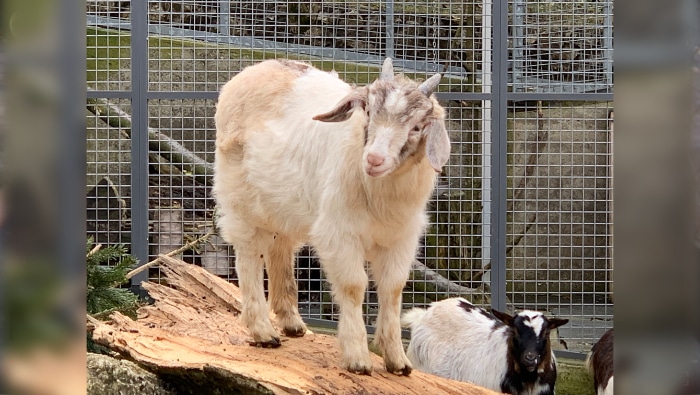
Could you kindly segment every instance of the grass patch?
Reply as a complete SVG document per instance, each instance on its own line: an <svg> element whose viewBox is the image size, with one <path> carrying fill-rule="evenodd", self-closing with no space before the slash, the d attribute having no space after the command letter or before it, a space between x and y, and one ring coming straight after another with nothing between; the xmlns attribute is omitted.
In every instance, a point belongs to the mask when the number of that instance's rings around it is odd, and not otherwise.
<svg viewBox="0 0 700 395"><path fill-rule="evenodd" d="M149 36L149 61L180 61L191 62L205 60L215 62L217 58L225 62L233 62L242 60L257 61L282 57L307 62L322 70L328 71L335 70L343 80L351 84L366 85L378 78L381 70L380 66L372 66L358 63L333 61L269 50L258 50L213 43L208 43L193 39L156 36ZM117 73L129 70L131 66L130 58L131 33L112 29L87 27L87 79L89 83L112 81L120 81L120 77ZM445 78L437 91L448 91L461 84L461 80ZM424 80L433 74L407 72L406 76L412 79ZM187 51L204 51L203 56L193 56ZM216 58L208 56L212 50L218 54Z"/></svg>
<svg viewBox="0 0 700 395"><path fill-rule="evenodd" d="M88 27L87 30L87 82L106 81L111 78L109 74L113 72L117 72L120 68L122 61L130 59L131 49L130 51L131 39L130 34L114 30Z"/></svg>
<svg viewBox="0 0 700 395"><path fill-rule="evenodd" d="M555 388L557 395L595 395L595 392L592 378L586 369L584 361L580 360L557 358L557 380Z"/></svg>

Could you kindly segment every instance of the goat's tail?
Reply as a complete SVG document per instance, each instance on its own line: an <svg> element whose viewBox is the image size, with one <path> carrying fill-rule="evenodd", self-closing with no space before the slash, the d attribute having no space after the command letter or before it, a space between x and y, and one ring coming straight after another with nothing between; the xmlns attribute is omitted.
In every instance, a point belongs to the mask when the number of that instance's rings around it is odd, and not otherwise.
<svg viewBox="0 0 700 395"><path fill-rule="evenodd" d="M585 370L586 370L588 374L593 375L594 373L592 361L593 354L592 351L589 351L586 356L584 364Z"/></svg>
<svg viewBox="0 0 700 395"><path fill-rule="evenodd" d="M420 308L414 308L402 314L401 319L401 323L402 327L412 329L415 325L420 323L426 314L428 310Z"/></svg>

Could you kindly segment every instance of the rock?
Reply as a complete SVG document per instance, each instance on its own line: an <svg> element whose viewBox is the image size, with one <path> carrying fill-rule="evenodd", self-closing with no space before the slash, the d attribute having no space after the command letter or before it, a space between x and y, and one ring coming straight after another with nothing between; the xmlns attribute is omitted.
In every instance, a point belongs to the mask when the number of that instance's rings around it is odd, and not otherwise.
<svg viewBox="0 0 700 395"><path fill-rule="evenodd" d="M87 394L104 395L108 395L112 394L119 395L139 395L143 394L162 395L166 395L177 394L169 386L156 375L129 361L116 359L105 355L89 353L87 355Z"/></svg>

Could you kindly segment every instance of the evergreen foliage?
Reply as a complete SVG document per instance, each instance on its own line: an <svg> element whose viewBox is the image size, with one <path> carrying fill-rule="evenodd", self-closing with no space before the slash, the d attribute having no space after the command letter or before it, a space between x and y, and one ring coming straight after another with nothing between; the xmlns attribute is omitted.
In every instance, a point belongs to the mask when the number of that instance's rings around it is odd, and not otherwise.
<svg viewBox="0 0 700 395"><path fill-rule="evenodd" d="M124 245L109 246L97 249L91 253L93 241L89 238L87 244L86 262L87 266L87 313L96 316L105 315L114 311L118 311L135 319L136 310L139 306L138 296L126 288L119 288L119 286L127 282L126 274L137 265L137 260L128 253Z"/></svg>
<svg viewBox="0 0 700 395"><path fill-rule="evenodd" d="M118 311L135 319L137 310L140 304L138 297L127 288L118 288L129 281L125 275L137 264L137 260L128 253L124 245L92 248L93 238L88 238L86 249L86 263L87 285L86 305L87 313L98 318L102 318L113 312ZM95 353L110 354L109 349L94 342L91 333L87 333L87 351Z"/></svg>

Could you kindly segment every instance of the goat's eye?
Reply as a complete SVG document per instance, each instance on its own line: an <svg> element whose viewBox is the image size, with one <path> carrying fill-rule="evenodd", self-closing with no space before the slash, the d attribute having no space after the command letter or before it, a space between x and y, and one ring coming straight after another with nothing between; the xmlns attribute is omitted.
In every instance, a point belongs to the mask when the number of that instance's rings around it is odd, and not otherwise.
<svg viewBox="0 0 700 395"><path fill-rule="evenodd" d="M417 132L421 130L419 126L414 126L412 130L413 132Z"/></svg>

